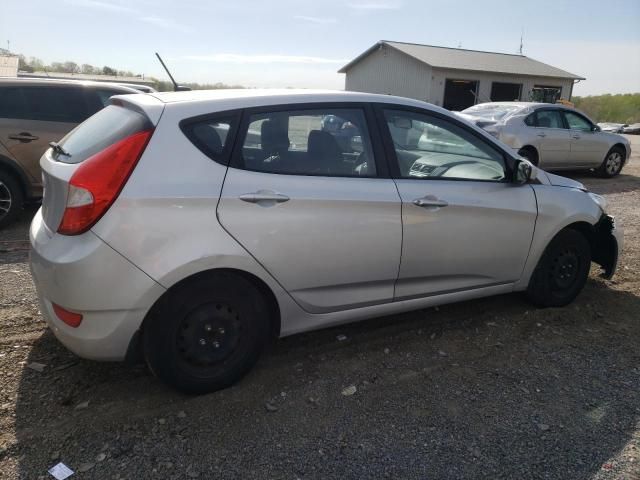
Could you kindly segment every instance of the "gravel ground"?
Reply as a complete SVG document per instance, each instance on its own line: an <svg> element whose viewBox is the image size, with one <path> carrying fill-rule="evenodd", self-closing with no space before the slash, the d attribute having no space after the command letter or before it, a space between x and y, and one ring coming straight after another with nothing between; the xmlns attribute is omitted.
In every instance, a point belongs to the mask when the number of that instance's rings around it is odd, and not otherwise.
<svg viewBox="0 0 640 480"><path fill-rule="evenodd" d="M46 471L60 460L73 469L78 479L207 478L349 479L353 478L640 479L640 158L640 137L635 136L635 158L615 180L597 179L583 172L569 175L608 197L611 212L624 222L627 245L614 281L601 281L594 271L582 295L567 308L535 310L519 293L440 307L287 338L278 342L249 376L233 388L206 396L188 397L164 388L145 368L88 362L66 351L46 328L40 315L27 264L26 235L33 208L26 210L20 222L0 233L0 479L50 478Z"/></svg>

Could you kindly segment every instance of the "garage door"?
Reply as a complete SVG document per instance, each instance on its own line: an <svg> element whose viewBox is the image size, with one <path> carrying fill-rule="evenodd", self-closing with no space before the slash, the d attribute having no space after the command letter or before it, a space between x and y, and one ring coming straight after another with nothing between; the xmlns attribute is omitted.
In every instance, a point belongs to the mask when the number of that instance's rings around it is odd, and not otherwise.
<svg viewBox="0 0 640 480"><path fill-rule="evenodd" d="M476 104L476 98L478 85L478 81L451 79L447 79L445 85L445 90L444 94L443 107L449 110L456 111L460 111Z"/></svg>

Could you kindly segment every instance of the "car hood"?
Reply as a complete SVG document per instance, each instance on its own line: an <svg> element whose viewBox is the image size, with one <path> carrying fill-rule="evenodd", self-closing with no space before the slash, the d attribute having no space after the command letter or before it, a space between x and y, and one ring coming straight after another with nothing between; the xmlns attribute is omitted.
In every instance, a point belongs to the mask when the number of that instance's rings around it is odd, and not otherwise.
<svg viewBox="0 0 640 480"><path fill-rule="evenodd" d="M571 179L558 175L553 174L548 172L544 172L544 174L547 178L550 185L569 188L574 188L586 191L586 187L581 183Z"/></svg>

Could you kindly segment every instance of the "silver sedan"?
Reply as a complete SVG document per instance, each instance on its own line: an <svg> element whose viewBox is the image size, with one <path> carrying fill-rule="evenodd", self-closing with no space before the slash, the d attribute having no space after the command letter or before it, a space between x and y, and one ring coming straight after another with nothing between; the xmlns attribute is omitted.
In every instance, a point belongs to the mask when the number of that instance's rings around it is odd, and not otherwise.
<svg viewBox="0 0 640 480"><path fill-rule="evenodd" d="M476 105L458 113L464 118L474 123L515 150L534 164L548 170L579 169L593 169L602 177L612 177L618 175L629 158L631 151L629 141L622 136L604 131L581 112L563 105L525 102L490 102Z"/></svg>

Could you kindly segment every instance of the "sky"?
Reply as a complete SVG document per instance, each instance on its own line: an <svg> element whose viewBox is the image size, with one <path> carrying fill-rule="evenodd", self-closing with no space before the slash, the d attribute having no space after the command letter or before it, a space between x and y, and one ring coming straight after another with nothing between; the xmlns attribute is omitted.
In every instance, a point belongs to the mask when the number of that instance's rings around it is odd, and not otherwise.
<svg viewBox="0 0 640 480"><path fill-rule="evenodd" d="M162 79L167 78L154 55L156 51L161 54L179 82L239 84L250 87L292 87L344 89L344 76L336 71L380 39L517 54L522 34L525 55L587 78L574 87L574 95L640 92L640 0L538 0L534 2L516 0L222 0L0 0L0 47L6 47L9 40L11 51L47 61L71 61L131 71Z"/></svg>

